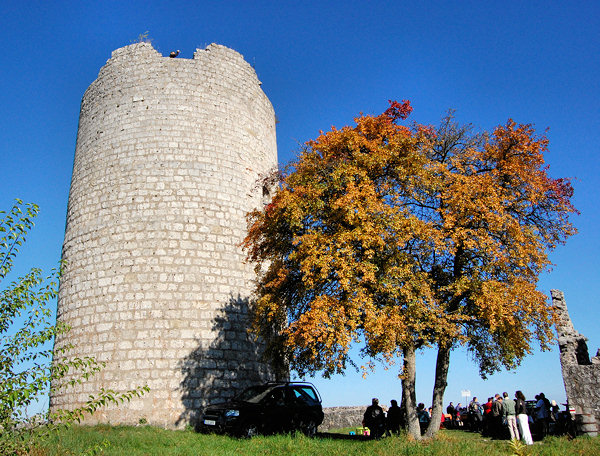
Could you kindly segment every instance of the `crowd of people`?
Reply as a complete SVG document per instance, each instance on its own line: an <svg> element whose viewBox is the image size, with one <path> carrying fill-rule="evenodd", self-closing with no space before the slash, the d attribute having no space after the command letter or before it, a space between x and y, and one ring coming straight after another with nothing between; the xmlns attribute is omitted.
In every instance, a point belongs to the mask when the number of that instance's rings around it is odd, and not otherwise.
<svg viewBox="0 0 600 456"><path fill-rule="evenodd" d="M455 407L451 401L446 410L446 416L451 417L452 427L458 428L463 427L467 429L495 439L521 439L530 446L533 442L532 429L541 439L547 435L560 433L565 424L561 422L560 409L556 401L549 401L543 392L535 396L535 401L527 401L522 391L516 391L513 399L507 392L487 398L487 402L481 404L475 396L465 408L459 403Z"/></svg>
<svg viewBox="0 0 600 456"><path fill-rule="evenodd" d="M451 401L446 408L446 412L442 417L440 425L446 428L463 429L475 432L479 432L483 435L495 439L521 439L528 445L533 444L532 431L541 438L547 435L560 433L565 424L560 422L562 415L556 401L549 401L543 392L535 396L535 401L527 401L522 391L516 391L513 399L507 392L489 397L486 403L481 404L476 396L465 406L459 402L455 405ZM391 400L391 405L386 411L381 407L377 398L373 398L372 403L364 413L363 426L368 427L373 437L377 438L399 432L400 428L404 426L404 415L396 400ZM426 408L423 403L419 403L416 411L422 434L429 425L432 415L432 408Z"/></svg>

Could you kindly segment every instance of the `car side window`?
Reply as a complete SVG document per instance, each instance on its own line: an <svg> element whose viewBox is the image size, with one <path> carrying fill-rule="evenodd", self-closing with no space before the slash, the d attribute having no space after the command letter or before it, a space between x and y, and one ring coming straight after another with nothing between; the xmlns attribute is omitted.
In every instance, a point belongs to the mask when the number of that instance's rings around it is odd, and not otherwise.
<svg viewBox="0 0 600 456"><path fill-rule="evenodd" d="M302 396L300 392L296 389L294 388L293 390L292 388L293 402L299 404L303 403Z"/></svg>
<svg viewBox="0 0 600 456"><path fill-rule="evenodd" d="M316 393L313 388L307 387L301 387L301 390L314 402L319 402Z"/></svg>
<svg viewBox="0 0 600 456"><path fill-rule="evenodd" d="M283 406L285 405L284 396L284 392L283 388L275 388L267 397L266 403L271 406Z"/></svg>
<svg viewBox="0 0 600 456"><path fill-rule="evenodd" d="M318 404L318 400L316 394L311 388L307 387L294 387L293 390L296 402L310 406Z"/></svg>

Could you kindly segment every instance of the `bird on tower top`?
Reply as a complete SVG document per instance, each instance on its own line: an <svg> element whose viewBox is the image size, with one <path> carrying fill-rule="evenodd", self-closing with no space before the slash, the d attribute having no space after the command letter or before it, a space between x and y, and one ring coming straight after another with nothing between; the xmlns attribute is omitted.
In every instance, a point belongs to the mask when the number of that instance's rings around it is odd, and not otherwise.
<svg viewBox="0 0 600 456"><path fill-rule="evenodd" d="M180 52L180 50L176 50L178 51L172 51L169 56L170 58L174 58L178 56Z"/></svg>

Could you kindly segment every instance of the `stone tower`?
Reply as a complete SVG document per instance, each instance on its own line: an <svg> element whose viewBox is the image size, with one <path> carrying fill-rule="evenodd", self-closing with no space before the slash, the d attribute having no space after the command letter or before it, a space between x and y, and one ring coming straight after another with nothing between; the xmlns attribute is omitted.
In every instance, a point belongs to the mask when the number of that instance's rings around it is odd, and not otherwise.
<svg viewBox="0 0 600 456"><path fill-rule="evenodd" d="M72 344L69 356L92 356L108 365L82 387L53 393L50 409L77 407L103 387L123 391L146 383L152 391L118 409L109 407L97 413L91 422L136 423L142 418L153 424L171 426L192 423L205 403L228 398L250 383L273 379L270 369L259 361L260 347L247 335L246 313L254 275L239 246L246 229L245 215L251 209L262 206L270 191L256 186L258 177L277 166L274 111L253 69L238 53L219 44L196 50L193 59L164 58L147 42L116 49L83 96L62 254L66 264L59 291L57 318L73 328L55 341L57 348Z"/></svg>
<svg viewBox="0 0 600 456"><path fill-rule="evenodd" d="M587 338L575 330L567 309L564 293L559 290L551 290L552 303L556 318L556 326L562 372L568 404L575 412L575 420L578 433L594 437L598 435L598 424L600 420L600 356L600 349L598 354L590 359L587 344Z"/></svg>

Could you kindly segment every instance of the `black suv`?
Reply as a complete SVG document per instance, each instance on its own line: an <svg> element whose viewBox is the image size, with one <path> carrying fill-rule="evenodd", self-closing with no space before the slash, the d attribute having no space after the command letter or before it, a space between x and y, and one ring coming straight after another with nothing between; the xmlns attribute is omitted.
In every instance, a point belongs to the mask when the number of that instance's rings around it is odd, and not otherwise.
<svg viewBox="0 0 600 456"><path fill-rule="evenodd" d="M204 432L225 432L244 437L251 437L259 433L264 434L283 432L292 432L298 430L309 436L314 436L318 426L322 423L324 416L321 403L321 399L314 385L304 382L270 382L265 384L249 387L229 402L206 406L200 424L200 430Z"/></svg>

